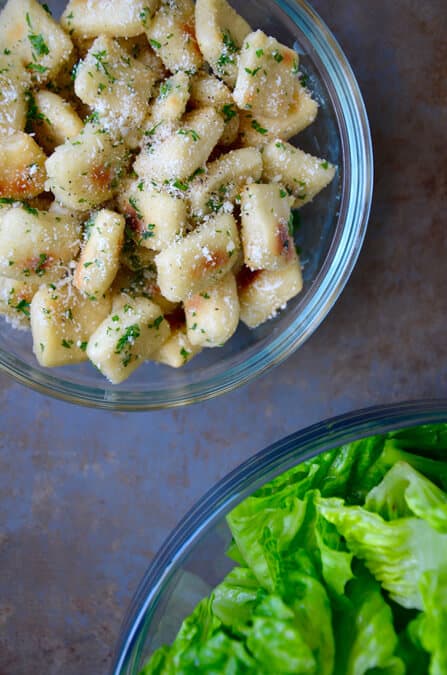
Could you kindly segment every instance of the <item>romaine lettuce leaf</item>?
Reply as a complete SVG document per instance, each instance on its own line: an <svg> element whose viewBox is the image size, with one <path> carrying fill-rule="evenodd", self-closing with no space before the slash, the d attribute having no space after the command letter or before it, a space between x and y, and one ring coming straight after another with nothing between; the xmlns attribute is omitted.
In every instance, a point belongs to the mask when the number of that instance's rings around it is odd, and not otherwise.
<svg viewBox="0 0 447 675"><path fill-rule="evenodd" d="M316 661L297 624L294 612L277 595L269 595L262 601L253 614L252 621L246 632L247 646L257 661L268 673L287 674L301 673L305 675L313 675L318 673Z"/></svg>
<svg viewBox="0 0 447 675"><path fill-rule="evenodd" d="M447 495L433 483L405 462L398 462L389 471L379 485L372 489L366 498L365 508L378 514L388 521L409 516L416 516L425 520L435 529L447 534Z"/></svg>
<svg viewBox="0 0 447 675"><path fill-rule="evenodd" d="M263 588L278 592L278 586L281 582L281 560L302 549L305 550L318 570L322 580L326 582L333 593L342 594L345 585L352 576L351 567L352 553L346 549L336 528L321 516L315 505L320 493L314 490L308 491L303 501L292 495L293 484L288 483L283 489L264 497L252 497L234 510L227 519L237 548Z"/></svg>
<svg viewBox="0 0 447 675"><path fill-rule="evenodd" d="M400 448L404 450L418 451L415 454L431 456L435 459L445 460L447 448L447 426L444 422L439 424L432 424L420 425L416 427L411 427L388 433L388 438L393 438L397 440Z"/></svg>
<svg viewBox="0 0 447 675"><path fill-rule="evenodd" d="M250 497L243 502L230 513L227 520L237 547L247 565L251 568L259 582L266 589L273 591L275 582L273 573L269 566L269 561L266 555L265 543L266 539L274 539L278 554L287 550L299 530L305 516L306 504L294 495L294 485L289 485L279 493L264 497Z"/></svg>
<svg viewBox="0 0 447 675"><path fill-rule="evenodd" d="M259 602L262 590L257 579L253 573L249 568L235 567L226 577L224 581L215 588L212 597L212 609L216 617L225 625L234 628L249 621L256 606Z"/></svg>
<svg viewBox="0 0 447 675"><path fill-rule="evenodd" d="M368 487L368 491L377 485L388 471L391 468L398 462L405 462L434 482L445 490L447 490L447 462L434 460L429 457L406 451L401 447L399 439L387 439L384 444L382 453L379 456L375 463L370 466L364 477L364 486Z"/></svg>
<svg viewBox="0 0 447 675"><path fill-rule="evenodd" d="M334 625L336 644L336 663L333 675L361 675L372 672L390 675L403 675L405 671L404 662L395 654L398 646L398 638L394 629L391 609L384 599L379 585L366 570L360 568L360 575L348 583L346 590L346 597L347 601L342 611L336 612L334 619Z"/></svg>
<svg viewBox="0 0 447 675"><path fill-rule="evenodd" d="M427 572L421 576L420 587L424 607L424 611L419 623L419 634L422 645L431 655L429 675L445 675L447 671L447 565L435 571Z"/></svg>
<svg viewBox="0 0 447 675"><path fill-rule="evenodd" d="M320 512L329 522L333 523L346 540L348 547L355 556L364 561L369 570L388 592L395 601L405 607L423 609L423 604L419 584L420 577L426 571L435 570L447 560L447 535L433 530L426 521L416 518L404 518L387 522L379 515L357 506L345 506L342 499L320 499L319 506Z"/></svg>
<svg viewBox="0 0 447 675"><path fill-rule="evenodd" d="M180 657L175 661L175 668L173 672L178 675L264 675L264 670L259 667L252 655L248 653L244 644L223 631L219 630L202 643L196 643L182 653Z"/></svg>

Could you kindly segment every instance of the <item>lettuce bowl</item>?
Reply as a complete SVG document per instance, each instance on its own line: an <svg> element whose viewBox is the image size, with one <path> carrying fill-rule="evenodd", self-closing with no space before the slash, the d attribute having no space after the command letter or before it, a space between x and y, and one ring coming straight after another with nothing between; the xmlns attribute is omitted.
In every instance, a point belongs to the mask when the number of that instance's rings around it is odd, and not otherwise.
<svg viewBox="0 0 447 675"><path fill-rule="evenodd" d="M296 479L297 466L310 459L324 464L325 458L331 456L331 471L324 476L324 495L337 496L348 476L353 480L351 496L362 490L359 465L366 466L376 452L373 465L377 470L378 447L387 438L386 452L392 471L369 480L368 499L385 520L406 516L392 522L411 528L405 534L393 533L387 544L392 559L396 550L398 575L403 570L403 580L396 584L395 567L373 573L386 578L382 589L371 575L369 588L372 610L366 621L371 631L371 643L374 654L381 652L373 638L377 637L383 649L395 649L395 635L390 623L390 610L382 597L391 598L397 623L415 618L414 608L420 608L419 580L425 577L424 599L447 593L447 570L445 566L447 541L447 400L406 403L363 410L332 419L296 433L263 450L231 473L206 494L175 529L149 568L132 602L123 625L112 673L116 675L138 675L149 657L162 646L173 642L184 619L190 615L201 600L213 592L214 602L220 597L220 612L226 612L222 583L228 572L237 568L241 549L235 551L230 525L234 534L241 503L246 515L249 495L268 499L272 492L271 481L284 482L283 474L291 469L295 471L293 482L307 481L305 472ZM346 552L327 551L329 584L343 597L343 586L353 576L347 571ZM440 595L439 613L435 602L432 608L436 618L423 638L430 642L437 629L441 631L434 641L434 650L446 625L445 606ZM351 517L349 507L356 503L355 498L345 508L340 500L327 499L324 504L329 518L345 512ZM445 587L433 590L434 579L422 573L442 561ZM387 661L388 673L429 672L415 661L412 670L402 670L399 657ZM392 492L411 484L416 476L411 510ZM406 545L410 550L408 575L398 559ZM422 448L432 449L439 461L418 457ZM373 515L373 521L364 520L366 537L379 516ZM441 490L419 476L417 469L442 486ZM340 625L350 632L343 606L340 615ZM385 541L378 535L372 549L382 550ZM413 510L424 518L422 527L414 523ZM363 525L361 517L353 523L354 532L361 532ZM352 459L352 450L357 451L357 470ZM252 552L257 544L244 538ZM354 575L361 578L363 572L357 567ZM361 587L357 590L361 600L365 590ZM251 589L244 588L242 594L245 598ZM370 639L364 634L360 644ZM267 573L258 569L256 575ZM379 483L380 489L370 490ZM316 672L327 672L320 667ZM446 652L438 658L447 658Z"/></svg>

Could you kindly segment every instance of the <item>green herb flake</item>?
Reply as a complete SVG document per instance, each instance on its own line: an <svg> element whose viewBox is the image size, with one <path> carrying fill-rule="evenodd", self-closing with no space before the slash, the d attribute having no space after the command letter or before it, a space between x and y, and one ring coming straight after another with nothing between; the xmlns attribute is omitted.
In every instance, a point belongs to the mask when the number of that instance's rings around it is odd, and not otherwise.
<svg viewBox="0 0 447 675"><path fill-rule="evenodd" d="M143 232L142 237L143 241L148 239L154 237L154 231L156 227L155 224L151 223L146 225L146 230Z"/></svg>
<svg viewBox="0 0 447 675"><path fill-rule="evenodd" d="M107 50L103 50L91 54L96 61L95 65L97 72L103 72L111 84L115 83L116 79L111 73L109 69L109 64L107 60Z"/></svg>
<svg viewBox="0 0 447 675"><path fill-rule="evenodd" d="M30 71L37 72L42 74L46 72L48 68L36 63L29 63L25 67Z"/></svg>
<svg viewBox="0 0 447 675"><path fill-rule="evenodd" d="M290 217L288 222L288 226L289 234L293 237L297 230L300 228L301 224L301 218L300 214L298 210L295 210L291 212Z"/></svg>
<svg viewBox="0 0 447 675"><path fill-rule="evenodd" d="M253 77L257 75L257 74L261 69L261 67L258 67L254 69L251 69L247 67L245 67L245 72L251 76Z"/></svg>
<svg viewBox="0 0 447 675"><path fill-rule="evenodd" d="M189 136L193 139L194 143L200 140L200 136L195 130L191 129L179 129L177 132L178 135Z"/></svg>
<svg viewBox="0 0 447 675"><path fill-rule="evenodd" d="M237 115L237 112L234 105L232 104L227 104L222 107L222 112L224 116L224 122L228 122L232 119Z"/></svg>
<svg viewBox="0 0 447 675"><path fill-rule="evenodd" d="M36 56L44 56L49 54L49 49L42 35L43 34L36 34L33 32L28 33L28 39L31 44L33 52L33 57L36 58ZM29 13L27 11L26 16L26 21L31 32L33 30L32 25Z"/></svg>
<svg viewBox="0 0 447 675"><path fill-rule="evenodd" d="M182 356L184 363L185 365L187 361L191 354L191 352L190 352L183 347L180 351L180 355Z"/></svg>
<svg viewBox="0 0 447 675"><path fill-rule="evenodd" d="M64 339L61 341L61 345L65 348L70 350L74 343L73 340L69 340Z"/></svg>
<svg viewBox="0 0 447 675"><path fill-rule="evenodd" d="M48 258L47 254L43 253L42 252L39 256L39 261L35 268L35 273L39 276L43 276L45 273L45 266L49 259Z"/></svg>
<svg viewBox="0 0 447 675"><path fill-rule="evenodd" d="M79 344L79 349L80 347L81 351L86 352L88 346L88 342L86 341L84 341Z"/></svg>
<svg viewBox="0 0 447 675"><path fill-rule="evenodd" d="M140 337L141 332L138 324L133 324L127 328L125 332L122 336L117 342L115 350L115 354L120 354L134 344L135 340Z"/></svg>
<svg viewBox="0 0 447 675"><path fill-rule="evenodd" d="M324 160L326 161L324 161L319 165L325 170L329 169L329 165L328 161Z"/></svg>
<svg viewBox="0 0 447 675"><path fill-rule="evenodd" d="M23 313L26 317L30 317L30 312L29 310L30 306L30 302L24 299L21 299L18 304L13 307L16 311Z"/></svg>
<svg viewBox="0 0 447 675"><path fill-rule="evenodd" d="M275 50L272 55L274 59L277 63L281 63L284 59L283 55L279 52L280 51Z"/></svg>
<svg viewBox="0 0 447 675"><path fill-rule="evenodd" d="M147 6L143 8L139 14L139 18L143 26L147 26L147 22L150 17L151 17L151 13L149 7L148 8Z"/></svg>
<svg viewBox="0 0 447 675"><path fill-rule="evenodd" d="M128 200L131 207L135 210L136 214L139 219L143 219L143 214L142 214L140 209L135 198L131 196L130 196Z"/></svg>
<svg viewBox="0 0 447 675"><path fill-rule="evenodd" d="M188 184L183 182L178 179L177 179L172 182L172 186L177 189L181 191L186 192L189 188Z"/></svg>
<svg viewBox="0 0 447 675"><path fill-rule="evenodd" d="M259 59L260 58L264 55L264 50L262 49L257 49L256 51L256 55Z"/></svg>
<svg viewBox="0 0 447 675"><path fill-rule="evenodd" d="M157 330L159 329L164 319L165 318L161 315L155 319L152 323L148 325L148 328L154 328Z"/></svg>
<svg viewBox="0 0 447 675"><path fill-rule="evenodd" d="M162 47L161 43L154 39L150 39L149 41L151 46L155 49L159 49Z"/></svg>
<svg viewBox="0 0 447 675"><path fill-rule="evenodd" d="M268 132L268 130L262 127L256 120L252 120L251 125L254 130L263 135L267 134Z"/></svg>
<svg viewBox="0 0 447 675"><path fill-rule="evenodd" d="M159 101L164 100L169 94L172 90L172 86L173 86L171 81L167 80L160 85L160 88L158 98Z"/></svg>

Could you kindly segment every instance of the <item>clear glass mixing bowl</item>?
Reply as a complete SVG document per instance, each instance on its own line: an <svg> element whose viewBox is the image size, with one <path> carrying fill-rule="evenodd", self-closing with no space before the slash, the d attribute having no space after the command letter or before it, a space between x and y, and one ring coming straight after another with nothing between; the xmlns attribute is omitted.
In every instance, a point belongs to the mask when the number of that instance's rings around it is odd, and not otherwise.
<svg viewBox="0 0 447 675"><path fill-rule="evenodd" d="M323 422L291 435L257 454L227 476L203 497L175 529L154 560L140 585L125 619L116 652L112 675L137 675L148 656L161 645L172 642L184 618L191 613L197 603L218 584L234 565L225 553L232 538L224 518L237 504L267 482L299 463L325 451L368 436L424 424L447 422L447 400L416 402L372 408L355 412Z"/></svg>
<svg viewBox="0 0 447 675"><path fill-rule="evenodd" d="M234 0L233 5L250 23L297 49L300 54L300 69L309 76L309 84L321 105L317 121L298 137L299 146L314 154L326 157L340 167L336 179L315 201L302 209L302 224L296 240L302 250L304 289L277 318L252 331L241 326L234 338L221 349L206 350L183 369L177 370L154 364L144 365L126 382L119 386L110 385L91 364L49 370L39 367L32 353L30 335L12 329L0 318L0 368L19 381L42 392L71 402L109 409L142 410L182 405L209 398L231 390L280 363L305 342L329 312L347 282L358 256L364 238L371 203L373 179L372 147L367 116L358 86L347 60L333 36L320 18L304 0ZM55 16L59 16L66 2L50 0L49 5Z"/></svg>

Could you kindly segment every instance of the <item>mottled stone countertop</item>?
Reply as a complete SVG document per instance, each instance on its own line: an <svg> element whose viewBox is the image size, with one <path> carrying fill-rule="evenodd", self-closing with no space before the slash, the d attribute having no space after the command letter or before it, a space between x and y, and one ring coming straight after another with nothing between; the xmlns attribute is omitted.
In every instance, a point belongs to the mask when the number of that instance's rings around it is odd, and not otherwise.
<svg viewBox="0 0 447 675"><path fill-rule="evenodd" d="M342 297L316 334L286 363L253 384L217 400L181 410L134 415L86 410L44 398L0 375L0 674L105 675L123 614L139 580L161 543L186 510L218 479L262 447L295 430L326 417L363 406L447 394L447 160L447 12L445 0L356 0L314 0L314 5L337 36L356 73L366 101L375 145L376 177L374 204L366 241L356 269Z"/></svg>

